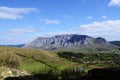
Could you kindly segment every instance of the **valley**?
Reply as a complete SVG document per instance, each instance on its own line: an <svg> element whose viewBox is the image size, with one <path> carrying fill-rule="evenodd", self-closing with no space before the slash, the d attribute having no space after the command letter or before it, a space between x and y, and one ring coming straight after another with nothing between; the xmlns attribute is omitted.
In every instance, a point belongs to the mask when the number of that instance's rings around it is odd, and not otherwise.
<svg viewBox="0 0 120 80"><path fill-rule="evenodd" d="M84 51L64 51L66 50L62 51L47 51L39 49L26 49L22 48L4 47L0 47L0 68L1 72L0 72L2 75L1 74L1 79L4 79L8 77L12 77L25 76L39 73L40 74L46 72L50 70L57 71L57 73L61 73L59 72L66 70L67 68L69 72L69 69L73 69L74 70L75 68L79 71L78 69L80 69L80 74L81 72L82 71L86 72L88 71L95 68L119 68L120 66L119 59L120 61L120 52L117 51L116 53L115 51L113 52L106 51L100 52L101 51L96 52L90 51L92 52ZM5 71L10 72L8 71L12 72L8 74L6 73L5 75Z"/></svg>
<svg viewBox="0 0 120 80"><path fill-rule="evenodd" d="M32 78L33 76L34 80L38 79L42 79L42 75L47 76L43 78L43 80L50 80L46 77L52 78L56 80L67 80L65 79L71 80L71 79L74 80L81 78L82 80L86 80L84 78L88 75L89 71L96 69L107 69L107 68L111 70L112 69L119 69L120 67L120 55L119 46L115 45L114 44L109 42L103 38L101 37L95 38L85 35L70 34L68 35L58 35L51 37L40 37L27 44L13 45L5 45L0 47L0 78L6 80L6 79L11 77L14 78L14 77L19 78L25 78L25 80L27 79L26 77L28 76L28 79L33 80ZM74 75L73 79L70 77Z"/></svg>
<svg viewBox="0 0 120 80"><path fill-rule="evenodd" d="M0 0L0 80L120 80L120 0Z"/></svg>

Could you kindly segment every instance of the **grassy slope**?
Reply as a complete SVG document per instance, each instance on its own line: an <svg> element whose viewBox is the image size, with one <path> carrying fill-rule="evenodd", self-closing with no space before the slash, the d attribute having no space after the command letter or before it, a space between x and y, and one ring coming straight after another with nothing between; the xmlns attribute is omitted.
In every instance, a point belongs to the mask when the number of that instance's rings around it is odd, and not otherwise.
<svg viewBox="0 0 120 80"><path fill-rule="evenodd" d="M53 52L49 51L38 50L32 49L22 49L18 48L4 47L0 47L0 66L8 66L9 63L10 63L11 65L11 62L10 62L8 61L11 61L20 63L21 64L17 67L19 68L27 71L30 72L38 71L43 69L44 68L53 68L58 70L62 70L69 67L74 67L79 66L84 68L89 69L97 67L106 67L110 65L104 64L93 64L93 65L91 64L87 65L89 64L85 64L74 62L71 61L73 60L68 61L68 60L64 58L60 58L56 53L60 52L58 51ZM85 60L90 59L88 60L93 59L93 60L95 59L94 56L93 57L91 56L94 55L94 52L76 52L76 54L78 53L82 53L87 56L84 57ZM102 52L100 53L105 53L109 54L109 52ZM107 55L103 55L103 59L104 57L105 56L109 56ZM73 53L75 54L74 51ZM8 63L7 63L7 61L9 62ZM109 58L111 58L110 56ZM4 64L6 63L8 64Z"/></svg>
<svg viewBox="0 0 120 80"><path fill-rule="evenodd" d="M119 59L120 61L120 50L119 52L117 51L105 51L97 52L93 51L95 52L90 51L92 52L85 51L87 52L83 51L73 51L75 52L67 51L56 51L56 54L57 52L59 56L67 59L71 61L78 62L77 64L73 64L72 66L79 66L85 69L86 70L88 70L94 68L104 68L113 67L120 66ZM94 62L95 61L100 61L97 63L91 63ZM110 61L114 62L112 64L108 62ZM84 62L88 62L89 60L90 63L82 63ZM107 62L103 63L105 62L99 62L102 61L109 61Z"/></svg>
<svg viewBox="0 0 120 80"><path fill-rule="evenodd" d="M57 70L63 69L67 67L71 64L75 63L70 61L69 61L65 59L58 57L58 55L57 54L53 52L40 50L26 49L15 48L7 47L0 47L0 57L3 57L1 58L5 59L5 63L7 63L7 59L8 61L12 60L16 61L20 62L20 66L19 64L18 68L25 70L29 71L27 72L32 72L36 71L40 69L46 68L50 68L59 69ZM2 64L2 61L1 64L0 65L3 66L9 66L8 64ZM1 62L2 60L0 59L0 60ZM19 61L18 60L19 57Z"/></svg>

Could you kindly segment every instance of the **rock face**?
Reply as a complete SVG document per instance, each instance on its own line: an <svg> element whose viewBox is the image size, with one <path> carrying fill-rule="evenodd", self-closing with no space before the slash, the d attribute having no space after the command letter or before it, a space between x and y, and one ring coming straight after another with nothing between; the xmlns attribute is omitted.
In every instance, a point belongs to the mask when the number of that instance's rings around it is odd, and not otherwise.
<svg viewBox="0 0 120 80"><path fill-rule="evenodd" d="M1 67L5 69L4 70L1 74L0 76L3 78L12 77L16 77L20 76L31 75L29 74L25 71L20 70L12 68L3 67Z"/></svg>
<svg viewBox="0 0 120 80"><path fill-rule="evenodd" d="M41 48L39 49L52 50L60 49L67 50L65 49L70 50L76 50L91 49L89 50L94 49L106 49L117 48L115 45L108 43L105 39L100 37L96 38L95 38L85 35L69 34L65 35L58 35L51 37L39 37L32 42L28 44L26 44L24 48L36 48L38 49Z"/></svg>

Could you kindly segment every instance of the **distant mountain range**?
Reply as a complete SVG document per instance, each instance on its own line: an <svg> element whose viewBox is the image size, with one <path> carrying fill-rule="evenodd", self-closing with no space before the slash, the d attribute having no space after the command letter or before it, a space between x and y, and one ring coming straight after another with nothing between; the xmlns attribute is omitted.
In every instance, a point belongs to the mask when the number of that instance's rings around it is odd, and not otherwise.
<svg viewBox="0 0 120 80"><path fill-rule="evenodd" d="M4 46L15 47L21 48L25 46L27 44L19 44L15 45L0 45L0 46Z"/></svg>
<svg viewBox="0 0 120 80"><path fill-rule="evenodd" d="M94 38L86 35L70 34L66 34L64 35L58 35L51 37L39 37L33 41L25 45L24 48L34 48L38 49L53 50L98 50L100 51L105 50L118 49L118 46L114 45L115 44L110 43L103 38L102 37Z"/></svg>
<svg viewBox="0 0 120 80"><path fill-rule="evenodd" d="M120 41L111 41L109 42L115 45L120 47Z"/></svg>

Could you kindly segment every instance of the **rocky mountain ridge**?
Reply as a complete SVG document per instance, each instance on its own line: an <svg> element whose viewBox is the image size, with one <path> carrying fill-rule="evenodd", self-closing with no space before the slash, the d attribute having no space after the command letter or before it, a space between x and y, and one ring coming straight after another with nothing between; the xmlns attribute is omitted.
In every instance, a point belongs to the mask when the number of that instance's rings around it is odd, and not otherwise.
<svg viewBox="0 0 120 80"><path fill-rule="evenodd" d="M64 35L58 35L51 37L39 37L33 41L27 44L26 44L24 48L35 48L39 49L52 50L63 49L67 50L65 49L70 50L76 50L91 49L89 50L94 49L102 49L100 50L105 49L114 49L118 47L108 42L103 38L102 37L94 38L86 35L70 34L66 34Z"/></svg>

